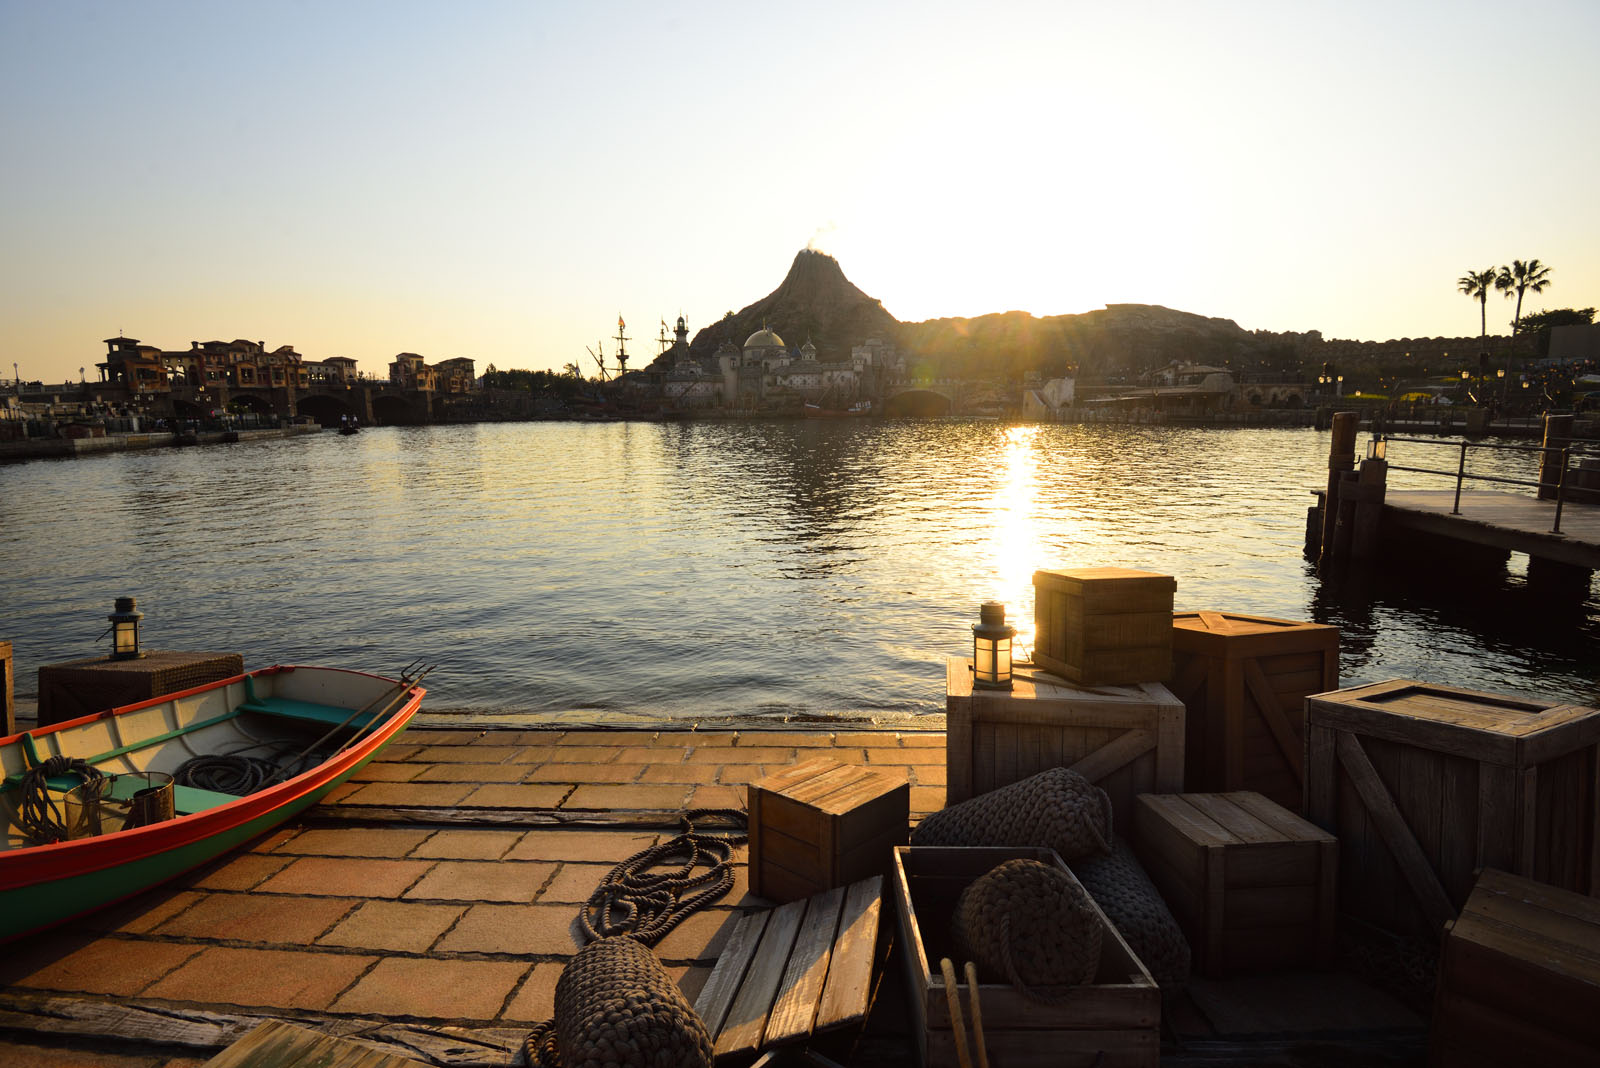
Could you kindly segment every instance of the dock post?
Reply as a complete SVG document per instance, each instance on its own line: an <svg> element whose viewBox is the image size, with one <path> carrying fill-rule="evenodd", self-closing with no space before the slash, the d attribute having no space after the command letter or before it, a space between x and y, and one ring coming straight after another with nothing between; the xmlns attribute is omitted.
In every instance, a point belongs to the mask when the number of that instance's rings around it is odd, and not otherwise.
<svg viewBox="0 0 1600 1068"><path fill-rule="evenodd" d="M1556 500L1562 479L1562 470L1565 460L1563 449L1570 443L1576 415L1545 413L1544 420L1543 452L1540 457L1538 498L1546 500Z"/></svg>
<svg viewBox="0 0 1600 1068"><path fill-rule="evenodd" d="M14 695L14 655L11 641L0 640L0 728L6 736L16 733Z"/></svg>
<svg viewBox="0 0 1600 1068"><path fill-rule="evenodd" d="M1371 560L1377 556L1380 539L1381 520L1384 507L1387 467L1386 460L1370 456L1361 463L1356 487L1351 548L1352 558L1360 560Z"/></svg>
<svg viewBox="0 0 1600 1068"><path fill-rule="evenodd" d="M1336 558L1335 541L1334 537L1340 510L1341 487L1346 473L1353 472L1355 465L1354 455L1359 418L1356 412L1338 412L1333 415L1331 423L1332 432L1329 457L1329 472L1327 492L1323 501L1319 561L1319 566Z"/></svg>

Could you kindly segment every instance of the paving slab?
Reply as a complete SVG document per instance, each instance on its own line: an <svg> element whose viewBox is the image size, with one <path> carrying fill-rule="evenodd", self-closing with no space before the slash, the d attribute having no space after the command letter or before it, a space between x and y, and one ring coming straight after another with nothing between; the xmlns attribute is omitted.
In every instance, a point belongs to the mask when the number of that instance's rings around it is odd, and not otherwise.
<svg viewBox="0 0 1600 1068"><path fill-rule="evenodd" d="M318 940L319 945L420 954L426 953L466 912L468 905L378 900L364 902Z"/></svg>
<svg viewBox="0 0 1600 1068"><path fill-rule="evenodd" d="M381 960L333 1004L333 1011L375 1015L489 1022L495 1019L515 988L532 968L523 962L468 960L434 960L398 957Z"/></svg>
<svg viewBox="0 0 1600 1068"><path fill-rule="evenodd" d="M205 948L170 973L141 991L144 997L207 1004L306 1010L329 1010L337 996L380 959L374 955L262 949L218 946Z"/></svg>

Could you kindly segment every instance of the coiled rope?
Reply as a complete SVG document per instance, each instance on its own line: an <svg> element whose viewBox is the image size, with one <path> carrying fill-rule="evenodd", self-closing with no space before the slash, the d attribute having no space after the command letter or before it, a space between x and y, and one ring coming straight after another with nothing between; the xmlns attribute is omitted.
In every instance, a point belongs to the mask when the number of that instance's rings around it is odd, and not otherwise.
<svg viewBox="0 0 1600 1068"><path fill-rule="evenodd" d="M602 939L620 936L652 948L686 917L730 891L736 881L731 859L734 847L748 841L745 812L733 809L695 809L682 814L682 832L669 840L639 851L611 869L579 911L580 924L594 949ZM652 1036L654 1045L679 1045L684 1034L704 1029L687 1003L657 965L655 977L637 959L623 966L614 950L606 952L604 962L588 961L583 986L597 988L608 983L637 986L633 996L642 998L636 1029ZM540 1023L523 1041L527 1063L534 1068L564 1068L557 1041L557 1018ZM695 824L721 820L730 826L725 833L698 831ZM558 1016L562 1015L562 989L558 984ZM568 1004L566 1018L571 1027L574 1007ZM675 865L667 872L651 872L662 865ZM665 1053L666 1063L677 1064L673 1054ZM579 1003L590 994L574 993ZM651 992L649 987L664 984L663 989ZM643 1063L633 1058L620 1063Z"/></svg>
<svg viewBox="0 0 1600 1068"><path fill-rule="evenodd" d="M96 784L85 793L91 795L85 800L97 800L102 783L106 781L104 774L81 758L56 755L27 770L22 779L17 823L32 840L43 843L53 843L65 840L70 836L64 809L51 794L48 780L72 774L80 777L85 785Z"/></svg>
<svg viewBox="0 0 1600 1068"><path fill-rule="evenodd" d="M177 785L242 796L252 793L281 776L279 765L265 758L234 755L200 755L187 760L174 771L173 778Z"/></svg>
<svg viewBox="0 0 1600 1068"><path fill-rule="evenodd" d="M685 812L682 817L683 832L670 840L640 851L614 867L596 888L580 912L580 922L590 941L621 934L651 947L695 911L726 894L734 885L734 871L730 862L734 847L747 841L745 812L731 809L698 809ZM725 820L733 827L729 833L712 834L696 831L696 821ZM654 874L650 869L681 860L674 870ZM684 891L696 890L685 899Z"/></svg>

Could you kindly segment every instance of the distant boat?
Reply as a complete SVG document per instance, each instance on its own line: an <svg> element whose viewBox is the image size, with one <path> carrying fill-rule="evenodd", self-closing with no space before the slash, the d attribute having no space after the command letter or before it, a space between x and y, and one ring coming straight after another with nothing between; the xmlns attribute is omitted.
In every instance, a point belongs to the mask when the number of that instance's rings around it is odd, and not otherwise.
<svg viewBox="0 0 1600 1068"><path fill-rule="evenodd" d="M424 698L419 675L395 679L334 668L274 666L199 687L0 739L0 943L52 925L139 892L233 849L312 805L369 760L406 726ZM242 795L174 783L172 776L192 758L245 754L269 759L249 773L254 787L211 782L241 790Z"/></svg>
<svg viewBox="0 0 1600 1068"><path fill-rule="evenodd" d="M863 417L872 415L872 403L869 399L856 402L844 409L826 408L810 403L805 404L803 410L806 418L828 418Z"/></svg>
<svg viewBox="0 0 1600 1068"><path fill-rule="evenodd" d="M345 422L340 424L339 433L347 436L359 433L360 427L354 424Z"/></svg>

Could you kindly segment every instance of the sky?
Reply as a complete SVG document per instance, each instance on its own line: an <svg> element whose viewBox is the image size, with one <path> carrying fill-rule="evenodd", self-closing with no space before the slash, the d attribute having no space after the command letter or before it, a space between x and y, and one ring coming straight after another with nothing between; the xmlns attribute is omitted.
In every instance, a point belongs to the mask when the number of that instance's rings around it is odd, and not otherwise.
<svg viewBox="0 0 1600 1068"><path fill-rule="evenodd" d="M660 322L684 313L692 332L767 295L807 245L835 255L848 277L903 322L1013 310L1051 316L1132 301L1232 319L1246 328L1360 339L1477 335L1480 308L1455 287L1465 272L1538 257L1554 282L1523 309L1600 305L1600 2L1234 2L738 3L349 2L0 0L0 378L57 381L89 376L118 332L167 349L234 337L292 346L309 358L348 356L375 375L400 351L506 368L561 369L627 322L632 356L653 356ZM1512 301L1489 299L1490 332L1509 332Z"/></svg>

